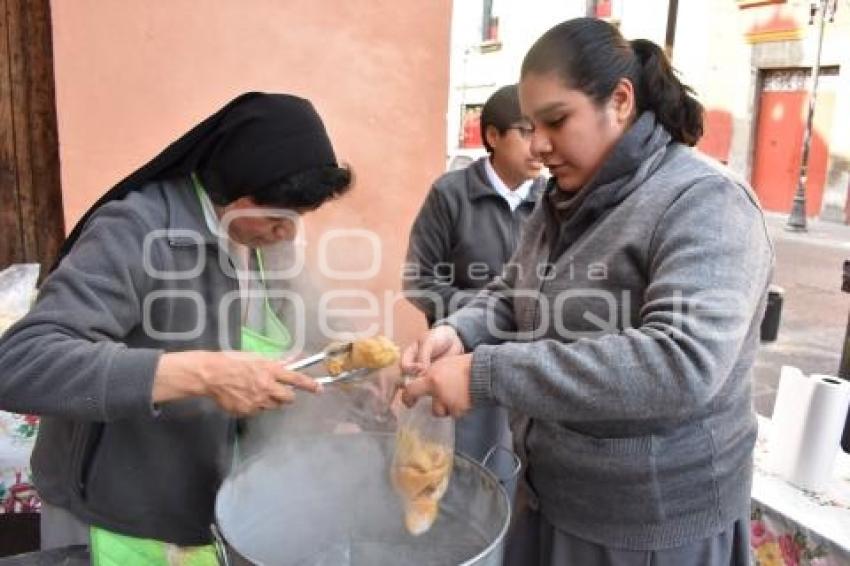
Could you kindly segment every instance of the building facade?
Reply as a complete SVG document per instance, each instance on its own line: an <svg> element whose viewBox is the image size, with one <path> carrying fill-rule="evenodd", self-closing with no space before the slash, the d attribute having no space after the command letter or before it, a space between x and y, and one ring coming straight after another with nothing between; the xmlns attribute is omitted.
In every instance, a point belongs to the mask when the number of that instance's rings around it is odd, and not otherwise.
<svg viewBox="0 0 850 566"><path fill-rule="evenodd" d="M502 85L517 81L522 58L535 39L558 21L588 15L605 18L618 26L628 39L647 38L661 45L671 42L672 60L684 82L693 87L706 110L706 132L698 148L727 165L752 183L766 210L789 213L798 182L811 83L811 72L817 58L820 10L823 0L595 0L509 2L504 0L456 0L453 11L447 144L451 155L481 153L475 130L476 111L491 92ZM850 1L827 0L806 191L807 216L850 223L850 127ZM675 15L668 23L671 6Z"/></svg>

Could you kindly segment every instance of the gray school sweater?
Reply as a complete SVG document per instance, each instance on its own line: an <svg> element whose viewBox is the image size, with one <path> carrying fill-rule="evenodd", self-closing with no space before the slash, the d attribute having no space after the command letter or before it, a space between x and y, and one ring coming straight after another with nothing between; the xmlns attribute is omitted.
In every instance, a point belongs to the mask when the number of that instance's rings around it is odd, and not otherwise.
<svg viewBox="0 0 850 566"><path fill-rule="evenodd" d="M525 200L513 211L490 184L485 169L486 155L465 169L446 173L435 182L420 210L411 229L407 259L408 265L416 269L403 278L404 288L412 303L425 314L429 325L455 311L471 300L477 292L501 273L503 265L513 254L518 243L522 224L531 212L545 185L543 176L535 180Z"/></svg>
<svg viewBox="0 0 850 566"><path fill-rule="evenodd" d="M524 479L534 504L559 529L597 543L624 549L654 549L674 547L714 535L737 519L748 516L756 422L751 403L751 376L774 255L760 208L750 189L725 171L669 137L649 111L624 135L595 178L573 199L568 200L552 185L528 219L518 249L503 274L469 305L444 321L456 328L473 358L471 389L474 405L497 403L511 408L514 439L526 467Z"/></svg>

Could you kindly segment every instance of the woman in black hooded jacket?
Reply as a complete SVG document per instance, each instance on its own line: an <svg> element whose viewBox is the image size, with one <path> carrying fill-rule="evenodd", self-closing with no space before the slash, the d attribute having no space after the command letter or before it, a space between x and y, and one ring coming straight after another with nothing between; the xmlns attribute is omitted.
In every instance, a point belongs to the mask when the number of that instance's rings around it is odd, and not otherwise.
<svg viewBox="0 0 850 566"><path fill-rule="evenodd" d="M269 302L247 291L266 288L261 254L294 237L299 216L344 193L351 184L350 170L339 166L320 117L308 100L281 94L248 93L238 97L166 148L162 153L112 188L87 212L69 236L30 313L0 339L0 409L43 416L32 460L34 481L43 500L42 529L43 548L91 542L94 563L161 562L173 546L195 546L208 561L214 498L230 458L236 417L293 402L293 388L316 392L315 382L260 354L279 354L293 344L288 327L269 311Z"/></svg>

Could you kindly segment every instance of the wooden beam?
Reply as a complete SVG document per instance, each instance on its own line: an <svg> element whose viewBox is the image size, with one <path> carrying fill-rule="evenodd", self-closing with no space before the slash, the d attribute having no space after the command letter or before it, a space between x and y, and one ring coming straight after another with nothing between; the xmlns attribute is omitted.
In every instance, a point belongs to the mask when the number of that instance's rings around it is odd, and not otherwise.
<svg viewBox="0 0 850 566"><path fill-rule="evenodd" d="M20 206L17 177L17 165L15 149L15 129L13 119L13 109L11 63L9 51L9 41L10 29L13 24L9 21L8 0L0 0L0 198L3 204L0 208L0 270L12 263L23 261L25 255L21 229Z"/></svg>
<svg viewBox="0 0 850 566"><path fill-rule="evenodd" d="M0 0L2 15L0 19L0 185L4 205L0 211L0 267L16 262L37 262L46 268L53 260L64 237L64 231L60 184L49 0Z"/></svg>
<svg viewBox="0 0 850 566"><path fill-rule="evenodd" d="M23 209L24 219L29 212L35 221L34 239L35 247L29 254L43 264L52 262L64 238L64 217L62 205L52 48L52 34L50 0L19 0L26 16L26 40L23 45L26 53L28 76L26 97L29 103L28 121L30 145L30 165L33 191L31 195L29 210Z"/></svg>
<svg viewBox="0 0 850 566"><path fill-rule="evenodd" d="M34 222L36 218L32 215L33 183L31 165L31 139L29 127L29 102L27 94L29 87L29 79L28 58L24 43L25 39L26 15L21 0L6 0L9 25L8 30L8 38L12 97L12 122L14 129L16 169L24 253L26 257L34 257L37 249Z"/></svg>

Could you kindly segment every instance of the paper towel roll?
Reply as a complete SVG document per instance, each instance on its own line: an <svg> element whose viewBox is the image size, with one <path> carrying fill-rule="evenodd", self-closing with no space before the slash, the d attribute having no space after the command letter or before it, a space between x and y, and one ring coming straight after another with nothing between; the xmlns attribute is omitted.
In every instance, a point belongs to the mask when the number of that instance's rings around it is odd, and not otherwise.
<svg viewBox="0 0 850 566"><path fill-rule="evenodd" d="M803 429L803 423L809 402L811 391L809 378L798 368L790 366L782 366L780 373L780 378L771 419L770 435L768 441L768 450L769 458L767 464L771 471L785 478L789 476L796 460Z"/></svg>
<svg viewBox="0 0 850 566"><path fill-rule="evenodd" d="M831 475L850 401L850 383L831 376L819 375L805 376L799 369L784 365L781 371L780 382L774 407L769 444L769 467L791 483L804 489L818 491L824 488Z"/></svg>
<svg viewBox="0 0 850 566"><path fill-rule="evenodd" d="M820 491L831 478L834 461L838 451L850 400L850 383L832 376L813 375L809 378L811 382L811 392L807 416L801 436L796 461L787 479L791 483L806 490Z"/></svg>

